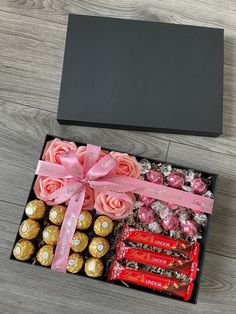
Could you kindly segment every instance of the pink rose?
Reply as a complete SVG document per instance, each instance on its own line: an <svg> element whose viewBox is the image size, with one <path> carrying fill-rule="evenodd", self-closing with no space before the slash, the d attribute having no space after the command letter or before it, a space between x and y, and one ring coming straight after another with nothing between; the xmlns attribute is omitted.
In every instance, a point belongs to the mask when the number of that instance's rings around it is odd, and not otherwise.
<svg viewBox="0 0 236 314"><path fill-rule="evenodd" d="M122 175L130 177L137 178L140 176L141 172L141 167L134 156L131 156L125 153L114 152L110 152L111 156L115 159L118 165L117 166L115 169L115 173L118 175Z"/></svg>
<svg viewBox="0 0 236 314"><path fill-rule="evenodd" d="M85 197L83 205L83 209L94 209L94 202L95 200L94 191L88 184L86 187Z"/></svg>
<svg viewBox="0 0 236 314"><path fill-rule="evenodd" d="M35 182L34 187L34 192L37 198L42 200L46 202L49 205L55 205L56 203L54 200L50 201L48 201L48 196L53 192L64 186L67 182L67 180L65 179L52 179L48 177L42 176L38 176Z"/></svg>
<svg viewBox="0 0 236 314"><path fill-rule="evenodd" d="M60 159L60 155L63 153L70 151L75 151L76 153L77 148L76 144L73 142L64 141L60 139L56 138L54 140L50 141L47 142L45 149L43 153L42 160L54 163L61 164Z"/></svg>
<svg viewBox="0 0 236 314"><path fill-rule="evenodd" d="M128 216L131 212L133 208L133 204L135 200L135 196L131 193L127 193L131 198L133 202L132 204L126 201L117 198L113 196L107 195L105 193L95 192L95 202L94 207L99 214L103 214L109 217L114 220L122 219Z"/></svg>
<svg viewBox="0 0 236 314"><path fill-rule="evenodd" d="M76 152L77 157L81 165L84 165L84 160L85 156L86 146L79 146ZM102 150L101 150L99 158L100 159L109 153L107 152L109 151Z"/></svg>

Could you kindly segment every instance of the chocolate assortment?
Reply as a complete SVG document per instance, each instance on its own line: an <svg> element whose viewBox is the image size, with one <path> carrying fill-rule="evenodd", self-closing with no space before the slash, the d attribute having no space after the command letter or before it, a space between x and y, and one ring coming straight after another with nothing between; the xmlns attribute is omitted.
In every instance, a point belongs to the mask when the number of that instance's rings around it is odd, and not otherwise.
<svg viewBox="0 0 236 314"><path fill-rule="evenodd" d="M82 207L79 211L74 224L75 228L69 242L67 258L64 262L66 272L112 282L139 289L145 288L166 295L173 296L186 301L195 302L196 296L195 282L199 283L199 278L201 269L208 222L210 216L207 210L194 210L186 206L180 205L179 196L194 195L197 199L192 198L194 205L198 206L199 196L204 200L213 199L213 175L140 158L117 152L102 150L94 169L98 166L100 160L104 158L104 163L100 162L101 167L109 166L112 161L108 155L110 154L117 164L116 168L112 169L112 175L130 178L153 184L147 187L152 192L147 194L145 189L129 189L129 184L124 188L114 181L108 190L110 174L106 177L105 187L101 185L102 180L92 181L96 179L95 170L90 173L89 169L93 156L86 160L86 146L78 146L73 142L64 141L56 138L46 143L41 160L61 166L54 171L58 170L65 179L52 179L52 186L46 189L53 189L57 185L69 194L72 193L77 181L73 179L65 189L69 175L63 172L61 156L67 159L71 151L74 155L70 158L77 158L81 165L88 172L91 178L85 177L81 179L86 188ZM55 200L43 188L47 174L37 176L34 185L34 191L31 195L24 211L24 216L19 228L19 232L12 253L12 257L21 261L52 268L60 241L61 232L66 220L67 228L71 228L72 222L68 217L70 202L68 198L60 202L60 196L55 195ZM156 195L160 195L160 199L154 197L153 187L171 188L171 190L158 190ZM175 191L181 191L184 193L175 195ZM72 174L78 170L72 167ZM166 195L165 202L161 195ZM63 156L63 149L67 155ZM176 197L176 203L172 200ZM192 203L188 201L186 205Z"/></svg>
<svg viewBox="0 0 236 314"><path fill-rule="evenodd" d="M33 263L37 263L46 267L50 267L53 261L54 255L60 232L60 227L63 221L67 208L66 206L62 205L47 206L43 201L35 199L27 204L25 210L25 214L29 217L34 217L34 219L30 218L23 220L19 229L19 234L22 238L15 245L13 251L13 255L17 260L24 261L31 260L34 254ZM71 254L69 255L66 268L67 272L76 274L83 271L86 276L96 278L102 276L104 269L104 263L102 259L108 252L110 248L109 241L105 238L113 232L114 222L108 217L103 215L93 217L94 211L82 210L77 223L77 230L74 234L71 244ZM35 210L28 210L33 207Z"/></svg>

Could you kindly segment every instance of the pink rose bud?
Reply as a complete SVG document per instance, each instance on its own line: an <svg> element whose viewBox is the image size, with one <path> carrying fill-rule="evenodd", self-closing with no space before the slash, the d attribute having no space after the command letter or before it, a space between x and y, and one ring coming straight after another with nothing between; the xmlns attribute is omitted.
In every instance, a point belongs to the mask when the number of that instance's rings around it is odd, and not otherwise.
<svg viewBox="0 0 236 314"><path fill-rule="evenodd" d="M169 209L174 211L179 209L180 207L180 206L174 203L168 202L165 203L166 207L170 208Z"/></svg>
<svg viewBox="0 0 236 314"><path fill-rule="evenodd" d="M194 192L198 194L202 194L201 195L205 193L207 189L207 185L203 180L202 178L194 178L191 182L191 187Z"/></svg>
<svg viewBox="0 0 236 314"><path fill-rule="evenodd" d="M152 209L147 207L140 207L138 211L138 216L141 221L142 222L148 224L150 224L154 222L154 213Z"/></svg>
<svg viewBox="0 0 236 314"><path fill-rule="evenodd" d="M140 200L144 205L149 206L155 202L156 200L153 198L141 195L140 196L139 198Z"/></svg>
<svg viewBox="0 0 236 314"><path fill-rule="evenodd" d="M197 228L197 223L195 221L191 220L187 220L181 224L181 228L182 232L186 234L187 236L192 237L196 236L198 231Z"/></svg>
<svg viewBox="0 0 236 314"><path fill-rule="evenodd" d="M178 219L174 214L170 213L169 215L162 220L162 224L163 228L170 231L171 230L175 230L179 225L179 221Z"/></svg>
<svg viewBox="0 0 236 314"><path fill-rule="evenodd" d="M147 180L153 183L159 184L163 184L164 180L164 178L163 174L159 171L150 170L146 175Z"/></svg>
<svg viewBox="0 0 236 314"><path fill-rule="evenodd" d="M184 178L182 174L180 173L176 173L174 172L169 175L168 174L167 180L169 184L169 186L177 189L181 189L184 184Z"/></svg>

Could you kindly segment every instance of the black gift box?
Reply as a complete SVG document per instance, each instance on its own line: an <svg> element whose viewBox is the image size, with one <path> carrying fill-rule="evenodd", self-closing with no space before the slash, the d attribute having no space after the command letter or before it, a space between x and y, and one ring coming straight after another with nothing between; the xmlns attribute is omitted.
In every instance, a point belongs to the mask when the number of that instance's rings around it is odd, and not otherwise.
<svg viewBox="0 0 236 314"><path fill-rule="evenodd" d="M223 60L224 34L222 29L129 20L75 15L69 15L65 52L57 119L60 123L69 124L154 131L212 136L219 136L222 132L223 82Z"/></svg>
<svg viewBox="0 0 236 314"><path fill-rule="evenodd" d="M207 225L203 228L202 235L202 239L199 240L200 246L200 251L198 267L199 271L197 272L197 276L194 282L194 286L192 294L190 300L187 302L191 303L196 304L198 297L200 285L200 281L202 273L206 248L208 231L209 226L211 217L212 215L206 214L208 218ZM163 294L163 293L139 286L128 284L131 288L166 297L179 300L185 302L181 299L173 295L169 296L168 294ZM211 185L209 188L212 192L214 194L216 186L217 176L216 174L209 173L199 170L194 169L199 172L206 177L211 177ZM26 204L32 200L36 198L33 189L34 184L37 177L35 174ZM46 145L47 141L53 140L56 136L47 135L45 139L42 151L39 159L41 159L44 150ZM26 263L38 265L31 258L28 262L27 260ZM174 167L184 169L189 169L182 166L171 164ZM16 243L20 238L18 232L15 241L13 248ZM117 284L122 286L126 288L122 283L118 282L109 283L110 284ZM148 160L155 163L163 162L155 160L149 159ZM22 221L28 218L23 212ZM75 142L77 146L85 145L87 144ZM14 260L16 259L13 255L12 250L10 258ZM145 157L140 156L136 156L139 161ZM59 137L57 137L63 140L72 141L71 139L66 139ZM77 276L79 276L78 281L79 285L79 278L84 275L79 273ZM106 148L102 148L109 151L112 149ZM106 278L102 278L107 284ZM94 279L94 278L90 280L100 280L102 279Z"/></svg>

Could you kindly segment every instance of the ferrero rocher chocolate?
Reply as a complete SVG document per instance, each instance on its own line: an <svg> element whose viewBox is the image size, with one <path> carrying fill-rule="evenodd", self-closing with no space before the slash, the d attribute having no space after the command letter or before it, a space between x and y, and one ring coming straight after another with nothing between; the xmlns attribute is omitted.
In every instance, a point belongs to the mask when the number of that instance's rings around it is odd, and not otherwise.
<svg viewBox="0 0 236 314"><path fill-rule="evenodd" d="M74 252L81 252L87 247L88 243L88 236L84 233L77 231L74 235L72 239L71 248Z"/></svg>
<svg viewBox="0 0 236 314"><path fill-rule="evenodd" d="M34 219L36 220L41 219L45 216L46 207L44 202L41 200L36 199L31 201L26 205L25 212L26 214L29 218Z"/></svg>
<svg viewBox="0 0 236 314"><path fill-rule="evenodd" d="M20 236L25 239L30 240L35 239L38 235L40 230L40 226L38 222L30 218L29 218L25 220L24 220L20 226L19 231Z"/></svg>
<svg viewBox="0 0 236 314"><path fill-rule="evenodd" d="M90 254L94 257L100 258L105 255L108 251L110 246L109 247L109 243L107 239L100 237L97 237L93 238L89 245L89 250Z"/></svg>
<svg viewBox="0 0 236 314"><path fill-rule="evenodd" d="M59 237L60 232L60 228L58 226L52 225L50 225L44 228L42 235L43 236L43 240L46 244L51 245L56 245Z"/></svg>
<svg viewBox="0 0 236 314"><path fill-rule="evenodd" d="M60 225L62 224L65 214L66 210L66 207L62 205L56 205L52 207L49 213L49 219L53 224Z"/></svg>
<svg viewBox="0 0 236 314"><path fill-rule="evenodd" d="M78 273L81 269L83 265L84 261L83 263L83 257L77 253L74 253L70 255L68 259L67 266L67 271L71 273Z"/></svg>
<svg viewBox="0 0 236 314"><path fill-rule="evenodd" d="M29 259L31 257L34 252L35 247L34 247L33 243L28 240L22 239L16 243L16 244L13 250L13 254L16 259L18 260L25 261Z"/></svg>
<svg viewBox="0 0 236 314"><path fill-rule="evenodd" d="M112 221L109 217L105 216L100 216L95 220L94 227L94 231L96 235L104 237L108 236L112 231L114 226Z"/></svg>
<svg viewBox="0 0 236 314"><path fill-rule="evenodd" d="M82 210L79 216L79 218L77 224L77 229L81 230L85 230L89 228L91 226L92 222L92 217L91 213L87 210Z"/></svg>
<svg viewBox="0 0 236 314"><path fill-rule="evenodd" d="M54 255L54 250L53 246L49 245L43 245L39 250L36 256L37 261L42 265L45 266L50 266L52 263Z"/></svg>
<svg viewBox="0 0 236 314"><path fill-rule="evenodd" d="M100 277L102 275L104 267L103 264L102 260L98 258L90 257L90 258L86 260L85 264L85 268L84 269L87 276L92 277Z"/></svg>

